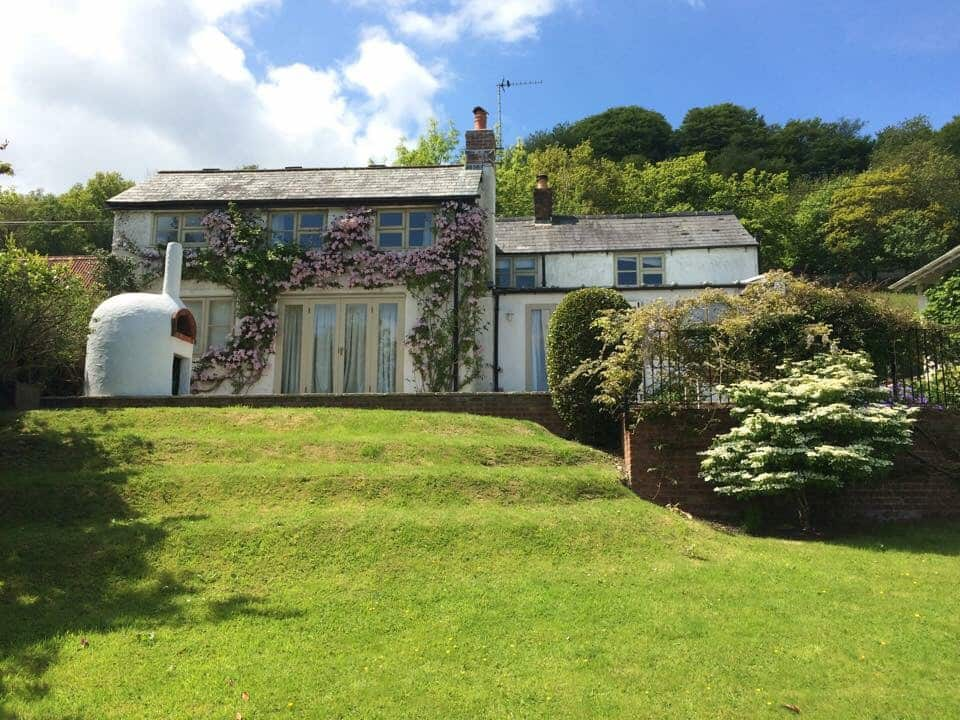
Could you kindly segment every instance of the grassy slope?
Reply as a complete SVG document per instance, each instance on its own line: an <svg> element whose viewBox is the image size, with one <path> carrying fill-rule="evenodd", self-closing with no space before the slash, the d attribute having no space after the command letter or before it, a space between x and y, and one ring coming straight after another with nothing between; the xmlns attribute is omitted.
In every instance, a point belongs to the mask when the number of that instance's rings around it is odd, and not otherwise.
<svg viewBox="0 0 960 720"><path fill-rule="evenodd" d="M297 409L151 409L31 413L0 429L0 717L206 718L263 717L510 717L751 718L790 715L780 704L796 703L808 718L919 718L960 716L957 589L960 584L960 528L944 526L897 530L835 543L802 543L725 534L636 499L623 490L608 459L526 423L456 415Z"/></svg>

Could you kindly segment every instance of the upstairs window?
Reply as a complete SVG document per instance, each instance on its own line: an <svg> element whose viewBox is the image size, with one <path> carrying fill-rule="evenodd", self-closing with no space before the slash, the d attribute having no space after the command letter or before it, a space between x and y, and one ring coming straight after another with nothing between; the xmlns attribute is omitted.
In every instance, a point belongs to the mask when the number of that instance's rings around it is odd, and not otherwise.
<svg viewBox="0 0 960 720"><path fill-rule="evenodd" d="M496 287L517 288L535 288L538 283L537 258L533 256L499 257L496 262Z"/></svg>
<svg viewBox="0 0 960 720"><path fill-rule="evenodd" d="M413 249L430 246L434 243L434 213L429 210L379 210L377 214L377 243L380 248L396 250L401 249Z"/></svg>
<svg viewBox="0 0 960 720"><path fill-rule="evenodd" d="M154 235L155 243L159 246L164 246L171 242L178 242L186 246L200 246L204 244L205 240L201 221L204 214L195 212L183 212L181 213L159 213L155 215L155 228Z"/></svg>
<svg viewBox="0 0 960 720"><path fill-rule="evenodd" d="M290 245L295 243L305 249L320 249L323 244L323 235L326 225L326 212L322 210L310 210L306 211L281 211L269 213L269 225L272 243L276 245Z"/></svg>
<svg viewBox="0 0 960 720"><path fill-rule="evenodd" d="M615 259L616 287L654 287L663 285L665 280L664 269L664 257L660 255L618 254Z"/></svg>

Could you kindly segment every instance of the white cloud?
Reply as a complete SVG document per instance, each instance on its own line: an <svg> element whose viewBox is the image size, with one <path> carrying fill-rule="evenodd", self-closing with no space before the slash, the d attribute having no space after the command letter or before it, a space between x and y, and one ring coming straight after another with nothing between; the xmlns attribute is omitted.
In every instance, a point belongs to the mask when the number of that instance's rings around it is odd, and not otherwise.
<svg viewBox="0 0 960 720"><path fill-rule="evenodd" d="M514 42L536 36L539 30L538 23L564 5L569 0L504 0L498 3L487 0L456 0L439 11L419 11L412 2L394 3L392 17L399 31L404 34L435 42L453 42L464 34L506 42Z"/></svg>
<svg viewBox="0 0 960 720"><path fill-rule="evenodd" d="M136 180L159 168L230 167L253 162L266 166L365 164L368 158L389 156L401 135L416 134L435 113L436 96L444 83L444 69L423 64L411 49L379 29L363 32L354 55L318 68L300 63L268 68L265 77L257 78L248 61L248 24L277 4L277 0L100 0L95 4L78 0L26 0L4 10L4 25L16 29L6 41L4 62L0 64L0 137L11 141L3 159L12 162L17 173L11 182L21 189L61 190L101 169L117 169Z"/></svg>

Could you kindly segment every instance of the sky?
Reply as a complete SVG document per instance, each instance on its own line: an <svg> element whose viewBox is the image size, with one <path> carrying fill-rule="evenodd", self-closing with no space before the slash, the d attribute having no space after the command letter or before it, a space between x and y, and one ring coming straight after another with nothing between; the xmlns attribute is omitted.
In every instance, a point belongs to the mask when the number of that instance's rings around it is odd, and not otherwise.
<svg viewBox="0 0 960 720"><path fill-rule="evenodd" d="M16 175L2 182L23 191L40 188L57 193L101 170L117 170L136 181L159 169L230 168L253 163L262 167L363 165L372 160L388 162L399 139L416 137L432 117L468 129L475 104L496 113L498 80L542 81L541 85L509 88L503 95L504 142L619 105L634 104L661 111L676 128L689 108L727 101L757 108L767 121L781 123L795 117L861 118L870 132L922 113L938 127L960 112L960 2L953 0L343 0L320 2L279 0L5 0L0 13L6 31L0 69L0 141L10 140L0 158L13 164Z"/></svg>

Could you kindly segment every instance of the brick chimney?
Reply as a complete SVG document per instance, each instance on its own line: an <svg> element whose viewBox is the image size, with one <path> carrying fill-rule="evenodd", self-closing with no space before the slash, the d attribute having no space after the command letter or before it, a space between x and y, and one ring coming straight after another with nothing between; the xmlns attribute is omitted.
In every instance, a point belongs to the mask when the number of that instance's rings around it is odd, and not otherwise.
<svg viewBox="0 0 960 720"><path fill-rule="evenodd" d="M536 185L534 191L534 215L535 223L552 223L553 219L553 190L549 187L547 174L541 174L537 176Z"/></svg>
<svg viewBox="0 0 960 720"><path fill-rule="evenodd" d="M496 158L496 136L493 130L487 128L487 111L478 105L473 109L474 119L474 129L467 131L465 135L465 152L467 168L476 169L494 165Z"/></svg>

